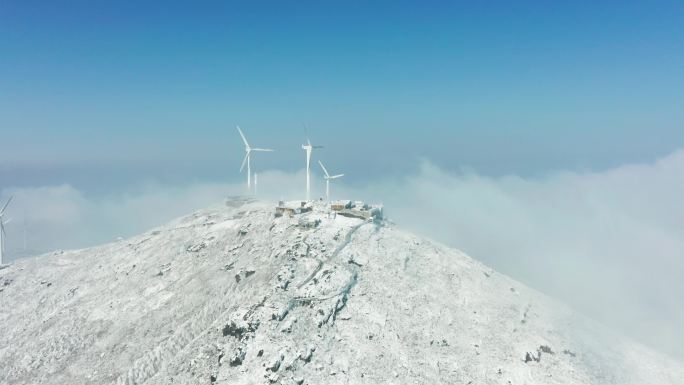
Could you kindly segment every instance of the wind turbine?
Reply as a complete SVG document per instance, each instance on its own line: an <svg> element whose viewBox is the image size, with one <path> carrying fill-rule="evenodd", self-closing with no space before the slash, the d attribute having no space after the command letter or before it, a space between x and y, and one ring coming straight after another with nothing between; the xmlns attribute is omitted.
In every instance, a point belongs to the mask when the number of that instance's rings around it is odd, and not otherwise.
<svg viewBox="0 0 684 385"><path fill-rule="evenodd" d="M325 174L324 179L325 177L326 183L326 200L330 202L330 180L339 178L343 176L344 176L344 174L340 174L332 176L331 177L321 161L318 161Z"/></svg>
<svg viewBox="0 0 684 385"><path fill-rule="evenodd" d="M6 234L5 230L4 225L10 222L12 219L5 220L4 215L6 210L13 198L13 196L11 196L0 211L0 265L4 264L3 259L5 248L5 238Z"/></svg>
<svg viewBox="0 0 684 385"><path fill-rule="evenodd" d="M23 249L25 253L27 249L27 227L26 214L24 211L23 230Z"/></svg>
<svg viewBox="0 0 684 385"><path fill-rule="evenodd" d="M257 195L258 179L258 175L256 172L254 175L254 193L255 197Z"/></svg>
<svg viewBox="0 0 684 385"><path fill-rule="evenodd" d="M319 149L324 147L322 146L313 146L307 136L307 144L302 145L302 149L306 151L306 200L309 201L310 199L310 165L312 153L312 149Z"/></svg>
<svg viewBox="0 0 684 385"><path fill-rule="evenodd" d="M238 125L237 129L245 145L245 150L246 154L241 165L240 172L242 172L246 163L247 167L247 184L248 190L251 190L251 163L250 165L252 151L261 152L273 152L273 149L259 148L251 148L244 134Z"/></svg>

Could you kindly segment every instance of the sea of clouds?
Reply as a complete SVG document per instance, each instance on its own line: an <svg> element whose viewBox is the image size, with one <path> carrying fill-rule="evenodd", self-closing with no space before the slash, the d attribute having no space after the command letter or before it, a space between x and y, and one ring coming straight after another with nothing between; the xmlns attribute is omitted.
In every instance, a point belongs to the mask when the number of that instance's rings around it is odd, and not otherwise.
<svg viewBox="0 0 684 385"><path fill-rule="evenodd" d="M599 172L553 172L543 177L525 178L515 176L489 177L465 170L451 171L442 169L425 160L418 172L400 177L376 180L360 187L344 184L344 178L333 181L333 197L357 199L384 203L387 216L402 227L460 249L498 270L560 300L615 329L684 360L684 305L682 301L684 290L684 149L649 164L630 164ZM198 183L181 186L172 186L149 183L122 193L93 197L68 185L48 186L36 188L5 188L0 193L3 200L12 194L16 198L7 215L15 219L7 227L10 258L58 249L86 247L136 234L197 209L223 202L227 196L245 194L244 183ZM259 173L259 198L273 200L302 198L304 183L304 171L293 174L276 171ZM319 174L314 178L317 198L325 189Z"/></svg>

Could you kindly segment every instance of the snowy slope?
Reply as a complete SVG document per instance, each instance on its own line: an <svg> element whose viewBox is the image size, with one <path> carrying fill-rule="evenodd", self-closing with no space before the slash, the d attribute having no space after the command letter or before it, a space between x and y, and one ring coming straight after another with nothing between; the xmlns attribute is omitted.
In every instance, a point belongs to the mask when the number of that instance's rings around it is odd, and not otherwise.
<svg viewBox="0 0 684 385"><path fill-rule="evenodd" d="M684 384L683 365L608 332L540 294L448 247L408 234L387 223L377 224L339 216L330 219L322 206L304 216L274 218L271 204L233 199L221 207L201 211L134 238L89 249L54 253L20 261L0 271L0 384L271 384Z"/></svg>

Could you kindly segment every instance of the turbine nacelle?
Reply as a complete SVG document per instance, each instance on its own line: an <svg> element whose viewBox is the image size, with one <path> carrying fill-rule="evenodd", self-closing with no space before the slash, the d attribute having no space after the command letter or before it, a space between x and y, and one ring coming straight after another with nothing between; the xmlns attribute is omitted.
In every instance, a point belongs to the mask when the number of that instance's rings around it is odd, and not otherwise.
<svg viewBox="0 0 684 385"><path fill-rule="evenodd" d="M309 139L307 139L307 144L305 144L301 145L302 149L309 151L310 151L313 149L320 149L325 147L323 146L316 146L312 145Z"/></svg>

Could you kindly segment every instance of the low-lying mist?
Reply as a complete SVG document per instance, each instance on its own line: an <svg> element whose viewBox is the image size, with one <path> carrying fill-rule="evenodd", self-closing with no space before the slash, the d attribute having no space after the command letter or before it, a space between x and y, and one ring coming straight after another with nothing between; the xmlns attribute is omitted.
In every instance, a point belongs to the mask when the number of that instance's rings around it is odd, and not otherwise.
<svg viewBox="0 0 684 385"><path fill-rule="evenodd" d="M343 179L332 181L333 198L361 199L385 204L386 215L401 226L462 250L496 269L567 303L576 309L623 333L684 360L684 306L681 301L684 285L681 275L684 268L684 154L683 150L649 164L632 164L601 172L556 172L541 178L501 177L494 178L467 171L446 171L425 160L419 172L399 178L372 181L361 187L346 186ZM126 193L94 198L68 185L33 188L9 188L2 191L2 199L15 194L15 201L7 213L15 219L7 226L9 259L55 249L87 247L138 233L199 208L221 203L226 196L245 194L244 183L197 183L180 187L149 184ZM305 173L291 174L275 171L259 173L259 198L273 200L302 198ZM316 177L316 196L320 196L324 188L322 178Z"/></svg>

